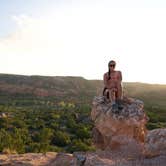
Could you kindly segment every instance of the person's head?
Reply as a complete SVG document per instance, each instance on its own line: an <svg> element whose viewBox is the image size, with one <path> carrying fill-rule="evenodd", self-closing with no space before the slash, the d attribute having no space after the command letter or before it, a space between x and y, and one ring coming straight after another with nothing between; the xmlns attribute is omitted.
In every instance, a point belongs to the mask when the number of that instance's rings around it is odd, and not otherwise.
<svg viewBox="0 0 166 166"><path fill-rule="evenodd" d="M114 60L110 60L112 61L109 61L108 65L109 71L114 71L114 70L116 66L116 62Z"/></svg>
<svg viewBox="0 0 166 166"><path fill-rule="evenodd" d="M108 76L109 74L108 80L111 79L110 73L112 72L110 71L114 71L116 64L117 63L113 60L111 60L110 62L109 60L108 67L109 71L108 72Z"/></svg>

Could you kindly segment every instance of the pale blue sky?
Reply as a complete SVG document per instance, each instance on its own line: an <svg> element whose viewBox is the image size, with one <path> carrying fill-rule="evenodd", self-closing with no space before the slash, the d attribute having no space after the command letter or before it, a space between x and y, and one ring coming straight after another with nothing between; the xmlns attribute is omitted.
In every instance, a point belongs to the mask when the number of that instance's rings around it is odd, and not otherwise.
<svg viewBox="0 0 166 166"><path fill-rule="evenodd" d="M78 7L82 5L88 6L101 5L112 8L165 8L166 6L166 1L164 0L113 0L109 0L109 4L107 0L79 0L74 0L76 1L68 0L30 0L26 1L22 0L0 0L0 18L1 22L0 31L0 36L4 36L16 30L15 28L16 28L15 22L11 20L11 15L19 15L24 13L30 16L39 16L43 14L43 11L48 10L54 7L55 9L61 6L65 5Z"/></svg>
<svg viewBox="0 0 166 166"><path fill-rule="evenodd" d="M156 0L140 0L136 1L132 0L81 0L76 0L72 1L66 0L29 0L25 1L21 0L0 0L0 18L1 22L0 31L0 73L24 74L29 75L65 75L82 76L88 79L102 79L103 73L107 71L107 64L109 60L113 59L117 61L117 70L121 70L123 75L123 81L132 81L154 83L161 83L166 84L166 79L160 74L166 71L166 67L165 62L166 58L166 19L166 1Z"/></svg>

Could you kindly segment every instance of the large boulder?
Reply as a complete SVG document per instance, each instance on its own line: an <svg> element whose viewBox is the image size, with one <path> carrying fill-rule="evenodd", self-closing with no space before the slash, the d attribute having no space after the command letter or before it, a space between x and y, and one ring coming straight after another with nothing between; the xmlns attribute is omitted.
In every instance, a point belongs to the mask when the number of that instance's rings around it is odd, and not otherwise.
<svg viewBox="0 0 166 166"><path fill-rule="evenodd" d="M146 137L145 142L145 150L144 152L147 157L152 157L158 155L162 155L160 154L166 155L166 128L159 128L161 129L156 129L149 131Z"/></svg>
<svg viewBox="0 0 166 166"><path fill-rule="evenodd" d="M94 127L92 132L93 134L93 141L96 147L104 149L108 148L113 149L117 149L124 146L129 146L135 148L138 144L138 148L140 145L144 144L145 138L147 131L145 126L148 120L148 118L145 113L143 108L144 106L143 102L141 100L130 98L124 98L120 104L124 107L120 110L114 110L114 109L109 101L103 96L99 96L94 98L92 108L91 114L91 118L94 122Z"/></svg>

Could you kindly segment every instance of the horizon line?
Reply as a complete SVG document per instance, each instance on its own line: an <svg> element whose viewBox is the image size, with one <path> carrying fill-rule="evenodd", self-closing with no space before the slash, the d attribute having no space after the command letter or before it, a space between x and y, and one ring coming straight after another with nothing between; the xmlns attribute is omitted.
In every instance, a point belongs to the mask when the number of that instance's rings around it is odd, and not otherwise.
<svg viewBox="0 0 166 166"><path fill-rule="evenodd" d="M78 77L82 78L86 80L89 80L96 81L94 80L98 81L102 81L102 79L88 79L83 76L79 76L65 75L36 75L22 74L8 73L0 73L0 75L7 75L22 76L28 76L26 77L30 76L29 77L35 76L46 77ZM143 84L158 85L166 85L166 84L162 83L152 83L148 82L136 81L122 81L122 83L138 83Z"/></svg>

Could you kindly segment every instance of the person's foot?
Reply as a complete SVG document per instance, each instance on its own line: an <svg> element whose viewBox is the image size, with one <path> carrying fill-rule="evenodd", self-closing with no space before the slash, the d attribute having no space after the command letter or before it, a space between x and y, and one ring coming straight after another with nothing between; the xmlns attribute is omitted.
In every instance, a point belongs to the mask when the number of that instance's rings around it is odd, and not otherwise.
<svg viewBox="0 0 166 166"><path fill-rule="evenodd" d="M121 110L123 109L123 105L118 105L118 109Z"/></svg>
<svg viewBox="0 0 166 166"><path fill-rule="evenodd" d="M112 106L112 111L113 113L117 113L118 114L119 113L118 104L116 103L115 102Z"/></svg>
<svg viewBox="0 0 166 166"><path fill-rule="evenodd" d="M118 104L118 109L121 110L123 109L123 105L121 100L117 99L119 100L116 100L117 106Z"/></svg>

